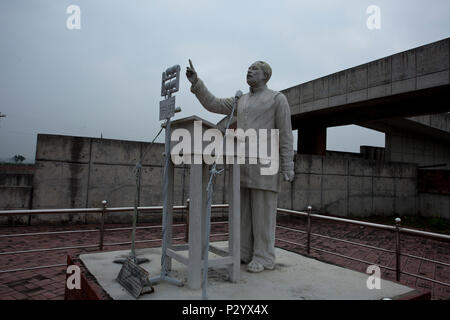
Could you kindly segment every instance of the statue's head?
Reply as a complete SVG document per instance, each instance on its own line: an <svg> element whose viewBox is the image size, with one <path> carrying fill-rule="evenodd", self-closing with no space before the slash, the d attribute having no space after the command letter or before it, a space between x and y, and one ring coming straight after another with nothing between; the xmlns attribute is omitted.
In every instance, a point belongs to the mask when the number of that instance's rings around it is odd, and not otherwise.
<svg viewBox="0 0 450 320"><path fill-rule="evenodd" d="M262 61L257 61L250 66L247 73L247 82L249 86L257 86L261 84L266 84L269 80L270 79L272 74L272 70L270 66L266 62Z"/></svg>

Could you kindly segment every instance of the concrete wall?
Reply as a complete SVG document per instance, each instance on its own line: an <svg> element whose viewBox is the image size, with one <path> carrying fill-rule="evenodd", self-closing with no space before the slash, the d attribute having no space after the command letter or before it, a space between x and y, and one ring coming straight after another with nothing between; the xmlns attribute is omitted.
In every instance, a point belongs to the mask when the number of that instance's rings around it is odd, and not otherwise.
<svg viewBox="0 0 450 320"><path fill-rule="evenodd" d="M39 134L36 153L36 171L34 179L33 202L33 209L54 208L70 208L101 207L101 200L107 200L110 207L133 206L136 187L133 170L141 155L146 155L143 159L141 198L141 205L160 205L162 201L161 191L162 171L162 156L163 148L162 144L156 144L146 153L148 144L138 142L91 138L73 137ZM70 222L88 222L97 220L98 216L90 216L83 214L65 215L63 221ZM129 218L129 214L110 214L109 219L119 222L123 219ZM60 220L60 217L40 216L32 219L33 221L48 220ZM180 170L178 168L176 175L178 190L179 186ZM178 204L181 199L175 198Z"/></svg>
<svg viewBox="0 0 450 320"><path fill-rule="evenodd" d="M418 171L419 209L419 214L423 216L435 216L439 217L450 218L450 170L420 170Z"/></svg>
<svg viewBox="0 0 450 320"><path fill-rule="evenodd" d="M426 126L429 127L442 131L446 133L450 133L450 114L448 113L442 113L438 114L433 114L407 118L408 120L413 121Z"/></svg>
<svg viewBox="0 0 450 320"><path fill-rule="evenodd" d="M418 191L422 193L434 193L446 195L450 195L450 170L418 170Z"/></svg>
<svg viewBox="0 0 450 320"><path fill-rule="evenodd" d="M418 166L430 166L442 164L446 164L448 165L437 169L450 169L450 148L447 142L446 142L422 135L413 134L408 132L393 131L385 134L386 156L387 161L414 163L418 164Z"/></svg>
<svg viewBox="0 0 450 320"><path fill-rule="evenodd" d="M448 195L437 194L427 193L419 193L418 203L419 209L418 213L422 216L429 217L440 217L448 219L450 218L450 196Z"/></svg>
<svg viewBox="0 0 450 320"><path fill-rule="evenodd" d="M139 157L143 156L143 165L140 200L142 206L162 205L163 144L155 144L148 150L149 143L116 140L48 135L38 135L32 205L32 209L101 207L101 200L107 200L110 207L133 206L136 188L133 170ZM433 210L425 209L434 204L429 195L421 197L417 192L417 165L370 160L350 154L337 156L328 156L296 155L295 162L296 180L292 183L282 182L282 189L279 195L279 207L304 211L310 204L314 209L338 216L353 216L362 217L372 215L413 215L423 212L450 217L446 207L438 208L434 205ZM176 205L183 204L188 197L189 171L188 167L176 167L174 200ZM32 218L31 223L50 222L82 223L99 222L98 215L75 214L60 216L37 216ZM228 188L225 183L228 177L228 171L217 177L213 203L227 203ZM109 214L106 222L131 222L131 214ZM140 221L160 219L159 215L149 214L140 214ZM218 211L213 216L225 216L227 211ZM448 201L449 195L443 201Z"/></svg>
<svg viewBox="0 0 450 320"><path fill-rule="evenodd" d="M442 40L364 64L286 89L282 91L287 97L293 115L329 108L336 108L343 105L408 92L450 84L449 71L450 38Z"/></svg>
<svg viewBox="0 0 450 320"><path fill-rule="evenodd" d="M32 189L34 166L26 165L0 165L0 210L11 210L30 209L31 207ZM18 224L28 223L28 216L18 216L12 217L0 217L0 224L5 224L20 223Z"/></svg>
<svg viewBox="0 0 450 320"><path fill-rule="evenodd" d="M279 198L279 207L298 210L304 210L310 205L314 208L336 216L355 216L362 217L372 215L391 215L395 213L403 215L413 215L417 213L417 166L413 164L392 163L354 158L336 157L327 157L303 155L296 155L295 164L296 178L292 184L284 182L282 191Z"/></svg>
<svg viewBox="0 0 450 320"><path fill-rule="evenodd" d="M107 200L110 207L134 206L136 191L136 180L133 169L142 156L142 169L140 199L140 206L161 206L163 202L163 159L164 145L159 143L152 145L148 143L106 139L74 137L39 134L38 138L36 156L36 171L34 179L33 200L32 209L55 208L70 208L101 207L101 200ZM175 168L175 175L174 198L175 205L185 204L188 197L189 167L180 166ZM72 214L63 216L63 222L69 222L88 223L98 221L99 215ZM227 176L223 175L216 182L213 203L226 203L226 191L223 183ZM130 221L131 214L116 213L108 215L108 222L121 222ZM61 221L61 215L53 217L47 215L33 217L33 222L46 221ZM139 222L155 218L155 214L139 214ZM220 211L215 216L224 214Z"/></svg>

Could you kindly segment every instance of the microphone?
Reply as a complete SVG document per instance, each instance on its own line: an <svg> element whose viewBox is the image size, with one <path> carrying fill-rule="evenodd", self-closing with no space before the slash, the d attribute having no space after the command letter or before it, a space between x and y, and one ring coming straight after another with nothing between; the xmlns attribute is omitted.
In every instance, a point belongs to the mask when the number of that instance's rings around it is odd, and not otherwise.
<svg viewBox="0 0 450 320"><path fill-rule="evenodd" d="M232 119L237 106L238 101L239 99L243 94L241 90L238 90L235 94L235 100L233 104L232 112L231 113L228 117L228 119L226 129L228 129L231 123L231 121Z"/></svg>

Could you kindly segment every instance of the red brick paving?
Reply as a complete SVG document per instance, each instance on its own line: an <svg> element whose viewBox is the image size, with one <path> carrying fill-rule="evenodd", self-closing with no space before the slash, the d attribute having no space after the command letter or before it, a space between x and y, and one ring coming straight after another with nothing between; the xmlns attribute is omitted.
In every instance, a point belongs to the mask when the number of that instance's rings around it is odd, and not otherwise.
<svg viewBox="0 0 450 320"><path fill-rule="evenodd" d="M65 274L66 266L5 273L0 273L0 300L60 300L64 298ZM342 223L312 219L312 232L328 236L392 250L395 250L395 238L392 232ZM0 253L14 251L44 248L67 247L98 244L99 232L88 232L51 235L42 235L22 237L0 237ZM78 254L98 251L98 247L82 249L68 249L56 251L7 255L0 255L0 270L6 270L44 265L65 264L68 253L75 258ZM342 254L388 267L395 268L395 255L393 254L315 236L311 236L312 247ZM450 263L450 243L401 234L401 252ZM401 270L447 283L450 283L450 272L448 267L407 257L401 257ZM432 299L450 299L450 287L440 285L406 275L401 275L401 283L419 290L432 292ZM0 234L14 234L71 230L91 230L99 227L95 225L69 225L59 226L0 227ZM368 265L326 253L311 250L311 257L364 273ZM306 245L306 234L277 228L277 239L284 239L302 245ZM104 243L128 242L130 238L130 231L109 231L105 233ZM306 230L306 221L302 218L280 218L278 224L294 229ZM137 240L157 239L161 238L161 228L137 230ZM306 248L277 240L276 244L278 247L306 255ZM212 224L212 234L227 232L226 224ZM395 272L382 268L382 278L395 281ZM174 228L174 237L184 237L185 226ZM105 250L123 250L129 248L129 244L119 246L105 246ZM160 242L136 244L137 248L161 246ZM129 227L127 225L106 225L105 228ZM213 240L225 240L226 236L215 236ZM153 224L141 224L138 226L147 226ZM182 239L175 243L184 243Z"/></svg>

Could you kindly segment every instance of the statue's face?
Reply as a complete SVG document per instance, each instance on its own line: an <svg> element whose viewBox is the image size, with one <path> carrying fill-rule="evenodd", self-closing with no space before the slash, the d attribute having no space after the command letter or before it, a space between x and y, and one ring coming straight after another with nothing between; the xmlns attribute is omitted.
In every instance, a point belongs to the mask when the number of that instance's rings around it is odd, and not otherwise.
<svg viewBox="0 0 450 320"><path fill-rule="evenodd" d="M248 68L247 77L247 82L250 87L262 84L265 84L266 77L264 72L260 66L256 63L254 63Z"/></svg>

